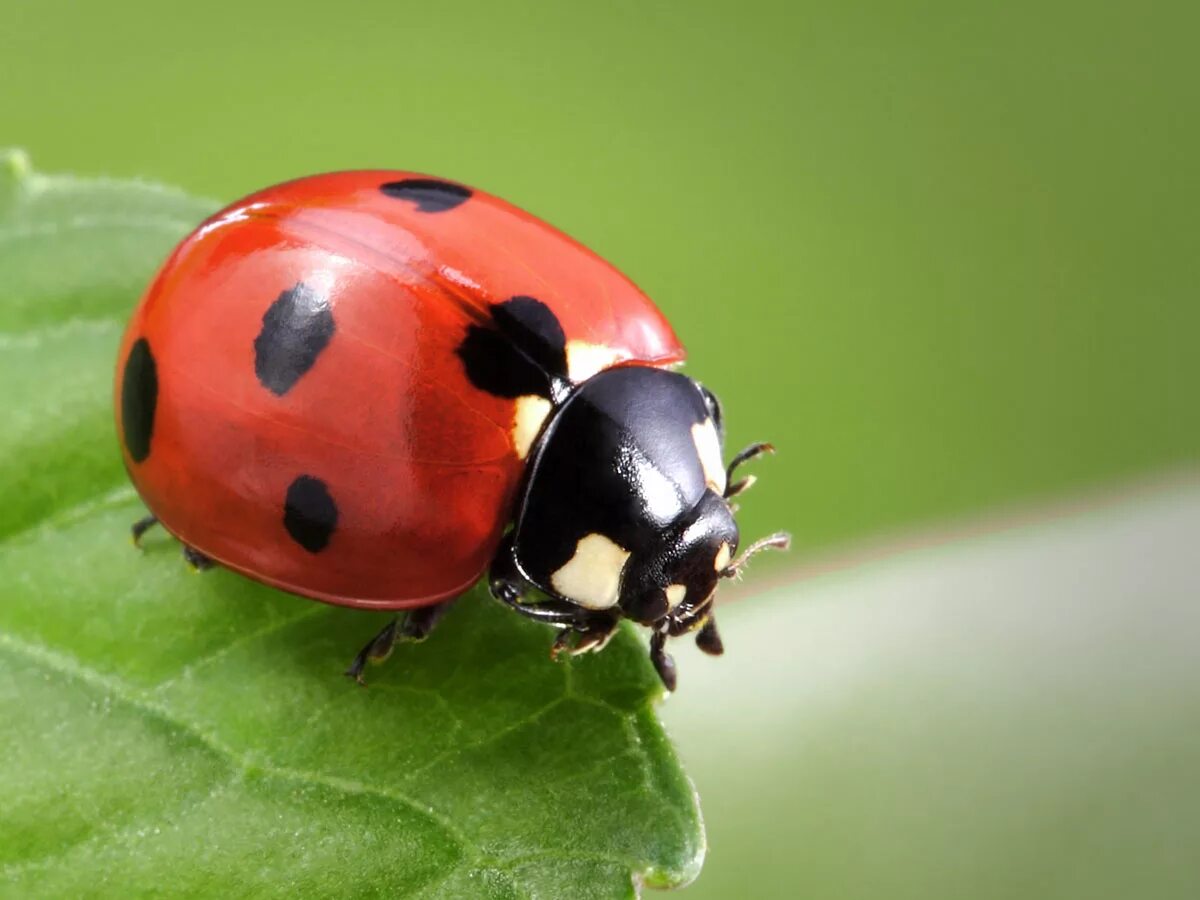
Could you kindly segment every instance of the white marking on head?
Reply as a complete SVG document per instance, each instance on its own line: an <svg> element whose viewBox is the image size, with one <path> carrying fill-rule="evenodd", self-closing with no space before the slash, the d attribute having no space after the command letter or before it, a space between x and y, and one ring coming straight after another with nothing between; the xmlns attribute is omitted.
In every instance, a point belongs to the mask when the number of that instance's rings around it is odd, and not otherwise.
<svg viewBox="0 0 1200 900"><path fill-rule="evenodd" d="M589 609L609 609L618 602L623 569L631 553L597 532L585 536L578 542L573 558L551 575L550 582L555 591L575 603Z"/></svg>
<svg viewBox="0 0 1200 900"><path fill-rule="evenodd" d="M512 439L514 448L519 458L525 459L531 447L552 407L550 401L538 395L523 395L516 399Z"/></svg>
<svg viewBox="0 0 1200 900"><path fill-rule="evenodd" d="M687 586L679 584L672 584L667 587L665 591L669 606L672 609L676 608L686 598L687 592Z"/></svg>
<svg viewBox="0 0 1200 900"><path fill-rule="evenodd" d="M714 570L719 573L725 570L728 566L731 560L731 549L728 542L723 542L717 552L714 561Z"/></svg>
<svg viewBox="0 0 1200 900"><path fill-rule="evenodd" d="M726 475L721 455L720 441L714 424L710 418L703 422L693 425L691 431L701 465L704 471L707 485L718 495L723 495L726 487Z"/></svg>
<svg viewBox="0 0 1200 900"><path fill-rule="evenodd" d="M623 358L622 354L612 348L579 340L569 340L566 345L568 374L571 381L578 384L584 381L603 370L610 367Z"/></svg>

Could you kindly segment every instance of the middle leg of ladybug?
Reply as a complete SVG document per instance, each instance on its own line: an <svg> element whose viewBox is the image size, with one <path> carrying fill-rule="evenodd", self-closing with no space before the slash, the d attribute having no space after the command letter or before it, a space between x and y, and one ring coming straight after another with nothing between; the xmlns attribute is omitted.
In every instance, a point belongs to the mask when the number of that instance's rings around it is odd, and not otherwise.
<svg viewBox="0 0 1200 900"><path fill-rule="evenodd" d="M517 612L533 620L580 630L579 625L586 624L589 620L580 618L581 607L561 600L550 599L534 603L525 603L523 597L529 586L517 568L512 553L512 540L511 535L504 539L493 560L489 573L489 590L493 597Z"/></svg>
<svg viewBox="0 0 1200 900"><path fill-rule="evenodd" d="M360 650L344 674L365 686L362 674L368 662L381 662L387 659L398 642L419 642L426 638L453 604L456 598L408 611L402 622L398 617L393 619Z"/></svg>
<svg viewBox="0 0 1200 900"><path fill-rule="evenodd" d="M603 649L616 632L621 618L610 611L589 611L559 599L548 599L533 603L524 603L523 596L529 585L516 567L512 553L511 535L502 544L494 559L489 575L489 588L492 595L513 610L533 620L557 626L562 629L551 647L551 658L557 660L565 653L575 656L590 651Z"/></svg>

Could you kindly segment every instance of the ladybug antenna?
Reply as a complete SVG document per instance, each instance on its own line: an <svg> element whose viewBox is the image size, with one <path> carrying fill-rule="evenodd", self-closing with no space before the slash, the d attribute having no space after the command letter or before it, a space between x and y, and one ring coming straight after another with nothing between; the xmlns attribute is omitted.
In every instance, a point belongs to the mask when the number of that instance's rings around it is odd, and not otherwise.
<svg viewBox="0 0 1200 900"><path fill-rule="evenodd" d="M726 578L734 578L739 576L742 569L751 557L764 550L770 548L782 550L786 550L790 547L791 535L785 532L778 532L759 539L751 544L734 560L720 572L720 576Z"/></svg>

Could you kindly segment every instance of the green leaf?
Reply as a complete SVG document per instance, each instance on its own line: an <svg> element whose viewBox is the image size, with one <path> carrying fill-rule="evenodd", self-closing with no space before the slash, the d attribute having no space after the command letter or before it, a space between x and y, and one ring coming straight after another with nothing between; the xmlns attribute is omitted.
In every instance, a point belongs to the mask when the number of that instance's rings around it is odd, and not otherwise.
<svg viewBox="0 0 1200 900"><path fill-rule="evenodd" d="M463 599L427 643L400 647L363 690L340 675L355 650L381 627L387 616L325 606L262 587L222 570L191 576L171 538L149 535L142 554L130 547L127 527L143 511L121 468L111 422L111 372L123 320L159 261L215 205L156 185L38 175L21 153L0 154L0 378L7 400L0 412L0 722L0 892L7 896L182 895L409 895L427 897L630 896L643 885L673 887L696 877L706 848L696 799L652 708L661 690L638 636L623 631L604 652L558 665L548 660L549 631L506 612L477 589Z"/></svg>

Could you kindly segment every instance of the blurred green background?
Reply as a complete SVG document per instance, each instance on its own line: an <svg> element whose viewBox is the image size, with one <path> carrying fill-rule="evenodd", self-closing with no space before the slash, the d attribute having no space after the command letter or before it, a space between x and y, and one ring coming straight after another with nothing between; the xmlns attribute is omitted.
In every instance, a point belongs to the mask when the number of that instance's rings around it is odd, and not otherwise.
<svg viewBox="0 0 1200 900"><path fill-rule="evenodd" d="M726 404L732 444L770 438L781 452L757 470L762 482L743 504L744 533L791 528L801 560L865 538L1194 465L1200 455L1199 358L1200 69L1194 48L1200 14L1186 3L580 3L210 2L189 5L6 0L0 13L0 144L26 146L39 170L147 177L224 201L282 179L325 169L385 166L429 171L483 187L541 215L599 251L638 281L672 318L691 353L690 373L711 385ZM713 851L693 896L767 896L930 896L940 886L981 895L959 842L947 807L933 804L923 830L902 814L926 800L851 777L864 765L894 788L913 777L905 763L933 747L947 723L959 725L955 764L978 816L989 816L989 793L971 794L981 767L1006 758L1013 791L1060 770L1022 761L1029 746L1014 699L981 695L961 709L934 689L930 728L895 744L892 732L819 730L801 696L810 673L784 656L769 673L749 664L758 642L790 640L783 624L807 595L794 586L721 613L738 642L718 665L689 658L667 716L704 799ZM1066 640L1087 596L1064 587L998 645L984 613L997 597L967 589L923 631L893 630L905 650L889 682L924 691L905 660L940 654L947 643L1019 660L1032 635L1063 635L1062 651L1091 654ZM1037 840L1007 820L978 838L1008 872L1040 872L1062 855L1100 866L1093 890L1121 883L1103 872L1133 872L1120 852L1080 856L1070 816L1006 808ZM779 710L764 732L690 687L688 665L724 688L721 699ZM883 691L840 711L839 727L897 713L897 698ZM832 787L801 800L794 789L818 746ZM804 847L850 796L859 815L814 849ZM876 621L870 600L845 604L843 626ZM889 860L881 883L850 878L865 858ZM1030 698L1055 675L1013 667ZM1118 619L1143 598L1134 592L1102 606ZM785 559L756 566L764 582L786 577ZM775 752L739 754L768 735ZM951 657L932 683L960 674ZM1168 832L1183 826L1156 808ZM999 730L971 730L971 715ZM938 880L948 865L964 880ZM1117 836L1128 814L1112 812Z"/></svg>

